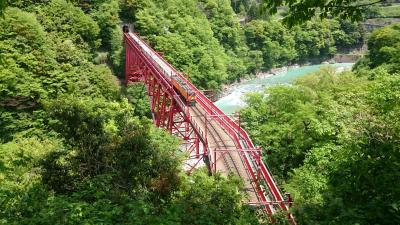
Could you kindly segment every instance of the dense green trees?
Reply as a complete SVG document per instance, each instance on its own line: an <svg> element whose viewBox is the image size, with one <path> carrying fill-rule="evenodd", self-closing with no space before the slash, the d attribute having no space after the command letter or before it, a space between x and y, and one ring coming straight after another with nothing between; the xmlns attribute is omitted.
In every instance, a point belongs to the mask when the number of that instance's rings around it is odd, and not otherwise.
<svg viewBox="0 0 400 225"><path fill-rule="evenodd" d="M263 54L263 69L269 69L273 67L287 65L296 62L304 62L316 60L319 61L332 57L336 52L337 48L344 49L355 47L363 42L360 28L355 24L348 21L326 20L316 20L307 22L300 26L296 26L289 29L277 21L253 20L245 25L245 33L248 46L253 50L260 50Z"/></svg>
<svg viewBox="0 0 400 225"><path fill-rule="evenodd" d="M234 177L210 176L202 169L189 177L181 171L183 155L177 151L179 140L156 128L151 123L145 91L141 85L132 85L121 91L115 75L122 75L122 39L119 13L124 21L133 21L135 29L173 64L186 73L194 83L205 89L218 89L222 83L234 81L243 76L276 66L330 56L337 48L353 46L361 41L361 32L356 24L345 21L317 20L289 29L273 18L259 16L260 1L174 0L157 1L127 0L68 1L64 0L38 1L20 0L11 2L0 20L0 156L0 224L261 224L269 221L255 217L255 212L243 204L243 188L240 180ZM371 54L359 64L356 74L335 75L329 70L301 80L291 87L277 87L269 90L267 98L264 94L255 94L249 97L249 108L242 111L244 119L257 143L268 147L272 152L267 159L287 190L295 196L297 215L301 222L311 224L325 223L324 218L335 224L358 223L390 223L389 218L398 218L399 190L394 184L398 179L399 105L398 52L398 25L374 33L369 40ZM256 19L241 25L235 11ZM0 11L5 6L1 0Z"/></svg>
<svg viewBox="0 0 400 225"><path fill-rule="evenodd" d="M386 2L385 0L368 1L350 0L342 1L344 0L316 1L307 1L285 0L263 0L265 3L265 7L271 14L276 13L280 6L285 6L289 8L288 16L287 14L284 19L283 19L285 23L291 26L302 23L313 18L313 17L318 16L321 18L325 18L333 16L337 16L346 19L351 19L352 21L361 20L366 12L368 12L371 6Z"/></svg>
<svg viewBox="0 0 400 225"><path fill-rule="evenodd" d="M267 14L263 8L264 5L262 0L231 0L231 6L235 12L236 13L244 19L250 20L255 19L268 19L269 15Z"/></svg>
<svg viewBox="0 0 400 225"><path fill-rule="evenodd" d="M100 31L99 37L101 38L101 49L105 51L109 52L108 59L108 63L112 65L112 68L115 74L122 76L123 67L123 52L122 37L123 39L122 31L120 27L121 21L119 17L120 6L119 1L109 0L105 1L99 1L102 3L92 6L91 14L93 18L97 23L99 25Z"/></svg>
<svg viewBox="0 0 400 225"><path fill-rule="evenodd" d="M39 10L54 16L59 12L63 12L67 16L54 18L43 16L50 19L44 22L46 32L56 28L59 33L71 32L77 34L71 36L71 42L80 47L79 39L83 39L88 36L98 37L81 43L89 43L93 49L101 46L96 62L101 63L107 62L112 65L113 71L117 73L122 70L120 62L121 58L121 32L117 25L121 23L118 17L119 7L124 21L130 21L134 24L135 30L141 34L176 67L188 75L195 84L204 89L219 89L223 83L233 82L243 77L274 67L297 62L317 61L331 57L337 48L346 50L362 42L362 32L358 26L346 21L339 21L341 30L336 21L317 21L291 29L282 26L281 22L274 17L268 17L263 9L264 3L258 0L237 0L233 1L223 0L195 0L187 1L175 0L157 1L127 0L121 1L107 0L97 1L71 1L76 7L61 1L53 1L47 6L47 1L19 1L9 2L10 6L22 7L30 11L36 11L38 6L46 6ZM260 19L244 25L239 24L239 13L245 21ZM77 20L70 26L61 25L63 21L72 21ZM261 43L254 43L254 36L259 36ZM79 31L88 27L86 35ZM78 7L82 8L86 15L79 11ZM77 12L76 17L70 16ZM92 24L93 20L99 25ZM62 46L60 42L57 46ZM113 52L108 54L103 52Z"/></svg>
<svg viewBox="0 0 400 225"><path fill-rule="evenodd" d="M180 140L153 126L149 116L149 109L144 88L140 85L131 85L121 92L118 81L110 68L120 74L122 42L118 14L119 8L118 1L74 1L55 0L51 1L15 1L6 10L4 18L0 18L0 182L0 224L205 224L260 224L253 210L243 204L244 194L241 182L237 177L208 176L207 171L199 170L191 177L182 172L183 154L177 150ZM195 38L182 45L197 43L198 50L192 52L197 55L196 67L203 75L210 67L220 71L226 71L226 67L215 54L227 57L210 27L203 36L194 35L197 21L207 21L198 11L199 19L193 19L191 28L185 26L185 19L176 28L189 38ZM209 73L211 86L216 88L226 74ZM97 65L104 60L94 60L105 52L109 55L106 64ZM153 36L163 44L163 36ZM221 52L214 53L212 47L218 48ZM204 54L204 48L211 56ZM211 48L203 43L211 43Z"/></svg>
<svg viewBox="0 0 400 225"><path fill-rule="evenodd" d="M400 86L399 73L391 69L398 67L396 54L386 55L384 49L392 49L394 53L398 47L396 28L397 24L374 32L370 38L371 46L370 53L354 72L338 74L327 68L315 74L299 79L291 86L279 86L270 88L264 93L251 94L247 98L248 107L242 111L243 122L255 141L272 153L264 157L287 191L293 194L296 203L294 209L300 224L396 224L399 217L400 190L397 183L400 177L398 166L400 162L399 146L400 112L399 90ZM376 54L382 50L382 55Z"/></svg>
<svg viewBox="0 0 400 225"><path fill-rule="evenodd" d="M388 26L381 29L377 30L371 34L368 40L369 54L358 62L356 66L357 70L360 75L367 73L372 76L376 75L374 71L370 71L370 69L380 70L381 69L387 70L389 72L396 72L400 71L400 49L399 51L400 41L399 35L400 33L400 26L398 23L391 26Z"/></svg>
<svg viewBox="0 0 400 225"><path fill-rule="evenodd" d="M269 22L261 20L254 20L245 25L245 31L246 39L250 49L254 50L258 50L262 52L263 68L269 69L273 67L285 65L289 64L294 61L297 55L296 51L294 48L295 44L290 32L280 23L271 21Z"/></svg>
<svg viewBox="0 0 400 225"><path fill-rule="evenodd" d="M351 48L362 42L362 29L355 24L347 21L327 20L317 20L290 29L282 25L280 21L275 18L267 18L256 16L247 19L255 19L243 25L239 24L239 18L231 6L246 5L245 9L259 11L261 6L257 1L250 2L246 1L210 0L194 1L169 0L167 1L128 1L128 7L133 14L135 30L143 36L177 68L187 74L194 83L203 89L218 89L224 83L236 81L242 77L275 67L297 62L320 61L333 56L337 48L342 49ZM132 20L132 16L126 16L128 20ZM123 14L129 14L128 10Z"/></svg>
<svg viewBox="0 0 400 225"><path fill-rule="evenodd" d="M190 77L196 84L200 84L205 88L217 88L226 77L226 67L223 62L226 57L221 46L219 46L218 41L213 37L211 28L204 15L195 7L195 1L168 1L170 2L151 3L150 6L141 11L136 14L137 19L136 28L140 33L147 36L157 50L166 53L166 58L180 70L187 72Z"/></svg>

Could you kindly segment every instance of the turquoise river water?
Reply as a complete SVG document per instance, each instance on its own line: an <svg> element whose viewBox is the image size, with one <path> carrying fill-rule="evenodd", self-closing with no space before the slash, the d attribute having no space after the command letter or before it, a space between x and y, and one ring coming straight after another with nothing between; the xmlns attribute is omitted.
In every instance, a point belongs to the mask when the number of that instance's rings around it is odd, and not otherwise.
<svg viewBox="0 0 400 225"><path fill-rule="evenodd" d="M260 91L266 88L274 85L283 84L287 84L297 78L305 75L310 73L318 71L321 67L325 66L329 66L335 68L348 69L352 67L355 63L337 63L328 65L322 64L316 65L306 66L295 68L291 68L286 72L279 73L273 76L262 78L257 78L245 81L236 86L232 86L232 90L229 90L229 94L223 97L216 102L215 103L221 110L227 114L230 114L236 111L245 106L243 99L245 94L249 92Z"/></svg>

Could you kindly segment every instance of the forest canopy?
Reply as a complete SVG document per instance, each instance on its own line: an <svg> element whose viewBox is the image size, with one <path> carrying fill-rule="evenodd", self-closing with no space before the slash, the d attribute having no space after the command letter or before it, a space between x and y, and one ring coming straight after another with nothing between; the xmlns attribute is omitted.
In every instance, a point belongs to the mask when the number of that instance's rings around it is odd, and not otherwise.
<svg viewBox="0 0 400 225"><path fill-rule="evenodd" d="M181 168L186 155L178 150L182 141L153 125L145 88L142 84L121 85L124 72L124 54L121 24L130 22L136 31L169 61L201 89L219 90L224 85L272 68L297 63L318 62L329 59L337 52L358 48L364 43L365 31L359 23L323 14L342 1L331 1L326 9L317 1L276 1L240 0L95 0L24 0L12 1L0 0L0 71L0 224L271 224L256 209L248 206L243 182L235 176L209 176L207 169L200 169L189 177ZM243 123L254 141L272 154L263 156L285 192L291 192L295 201L293 209L299 224L394 224L400 219L399 180L400 105L399 92L400 29L398 24L376 30L368 38L369 53L357 63L353 71L342 74L326 69L298 80L290 86L279 86L247 96L248 107L241 112ZM288 10L271 16L261 11L265 5L276 11L283 4L290 4ZM290 18L308 19L289 28L280 20L286 15ZM306 15L296 15L306 7L321 8ZM358 12L342 14L350 18L358 18ZM285 215L275 221L286 225ZM359 1L343 1L351 6ZM324 18L312 17L318 11Z"/></svg>
<svg viewBox="0 0 400 225"><path fill-rule="evenodd" d="M80 1L53 0L49 1L15 1L9 4L0 20L0 142L0 224L189 224L259 224L259 220L254 216L254 210L243 204L245 197L241 180L235 177L209 176L207 170L200 170L189 177L182 169L184 154L178 151L179 139L154 126L149 116L149 107L143 86L137 84L122 88L116 74L123 74L122 37L119 1L109 0L92 2Z"/></svg>
<svg viewBox="0 0 400 225"><path fill-rule="evenodd" d="M292 193L295 200L294 211L299 223L304 224L396 224L399 217L400 189L397 183L400 178L398 167L400 162L400 119L400 109L399 38L399 23L374 31L368 39L369 53L356 64L354 71L337 74L334 70L326 68L319 72L299 79L290 86L278 86L270 88L261 93L249 94L246 99L248 106L240 112L243 123L255 142L273 153L263 157L288 192Z"/></svg>
<svg viewBox="0 0 400 225"><path fill-rule="evenodd" d="M363 30L358 24L346 20L326 19L314 19L304 24L290 28L284 26L279 19L272 17L267 19L254 15L253 19L249 11L245 18L250 18L249 22L242 24L228 0L169 0L161 2L153 1L146 2L138 1L128 4L134 11L134 17L132 21L135 30L143 36L177 68L182 71L198 86L204 89L218 90L222 84L233 82L242 78L252 76L258 72L289 64L319 61L325 60L331 57L340 49L348 49L359 47L363 42ZM252 7L257 11L261 10L262 5Z"/></svg>
<svg viewBox="0 0 400 225"><path fill-rule="evenodd" d="M285 6L289 8L288 13L283 20L286 25L293 26L302 23L311 19L316 16L322 18L335 17L339 17L343 19L349 19L352 21L360 21L365 18L366 13L370 8L372 6L387 2L389 1L385 0L345 0L347 1L339 0L309 1L286 0L263 0L265 3L264 7L268 12L272 14L277 13L279 8Z"/></svg>

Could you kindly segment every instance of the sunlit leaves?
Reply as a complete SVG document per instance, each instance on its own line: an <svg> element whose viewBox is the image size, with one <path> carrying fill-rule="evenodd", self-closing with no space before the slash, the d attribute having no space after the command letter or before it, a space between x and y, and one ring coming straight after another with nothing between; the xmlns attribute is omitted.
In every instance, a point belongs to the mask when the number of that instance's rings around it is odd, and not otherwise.
<svg viewBox="0 0 400 225"><path fill-rule="evenodd" d="M385 27L377 30L372 33L368 40L368 44L370 53L368 56L371 61L371 67L376 67L383 64L387 64L390 71L400 71L399 62L400 56L400 24L393 24L395 25Z"/></svg>
<svg viewBox="0 0 400 225"><path fill-rule="evenodd" d="M376 1L340 0L309 1L285 0L264 0L265 4L265 8L272 14L276 14L279 7L284 6L289 7L289 13L285 16L283 20L287 25L292 26L300 24L317 16L321 18L327 18L333 16L337 16L343 19L349 19L353 21L361 20L363 18L363 14L369 6L384 1Z"/></svg>
<svg viewBox="0 0 400 225"><path fill-rule="evenodd" d="M137 12L136 16L138 19L137 24L137 28L141 35L147 36L154 46L155 49L162 52L170 62L180 70L188 74L189 78L197 85L206 89L218 89L227 77L227 62L229 58L224 52L224 50L217 40L213 35L211 24L207 21L206 17L197 7L195 1L172 1L172 0L162 6L158 3L149 4L149 6Z"/></svg>
<svg viewBox="0 0 400 225"><path fill-rule="evenodd" d="M94 49L98 47L101 41L97 39L100 31L99 26L91 17L83 13L80 8L74 6L70 3L64 0L53 0L47 5L39 9L38 16L40 22L47 32L52 33L55 37L63 40L70 39L77 45L85 48L89 51L88 47L94 48ZM64 16L59 16L61 12ZM55 34L52 32L56 32Z"/></svg>
<svg viewBox="0 0 400 225"><path fill-rule="evenodd" d="M325 69L315 74L298 79L293 86L287 86L270 88L263 94L248 95L247 102L249 106L242 111L243 122L256 142L271 151L271 155L265 155L265 159L284 184L285 190L293 193L298 221L307 224L327 224L319 218L335 218L334 224L365 223L382 221L391 224L386 218L393 218L395 211L390 204L396 204L400 189L393 185L400 175L396 170L400 157L397 143L400 139L398 133L400 126L399 119L399 83L397 74L389 74L383 68L370 71L375 74L373 80L369 80L365 77L357 77L352 73L335 74L333 70Z"/></svg>

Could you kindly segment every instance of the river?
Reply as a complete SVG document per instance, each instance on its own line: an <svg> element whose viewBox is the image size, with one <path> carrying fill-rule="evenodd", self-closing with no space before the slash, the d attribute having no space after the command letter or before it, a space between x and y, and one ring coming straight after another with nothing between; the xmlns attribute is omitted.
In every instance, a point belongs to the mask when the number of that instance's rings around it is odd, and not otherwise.
<svg viewBox="0 0 400 225"><path fill-rule="evenodd" d="M256 91L261 91L266 88L274 85L283 84L287 84L297 78L305 75L310 73L318 71L321 67L325 66L329 66L338 69L350 69L355 63L337 63L328 65L322 64L308 66L304 66L296 68L290 68L285 72L279 73L273 76L262 78L257 78L242 82L238 85L232 87L233 90L229 90L229 94L223 97L216 102L215 103L221 110L227 114L231 114L246 106L243 100L244 95L249 92Z"/></svg>

